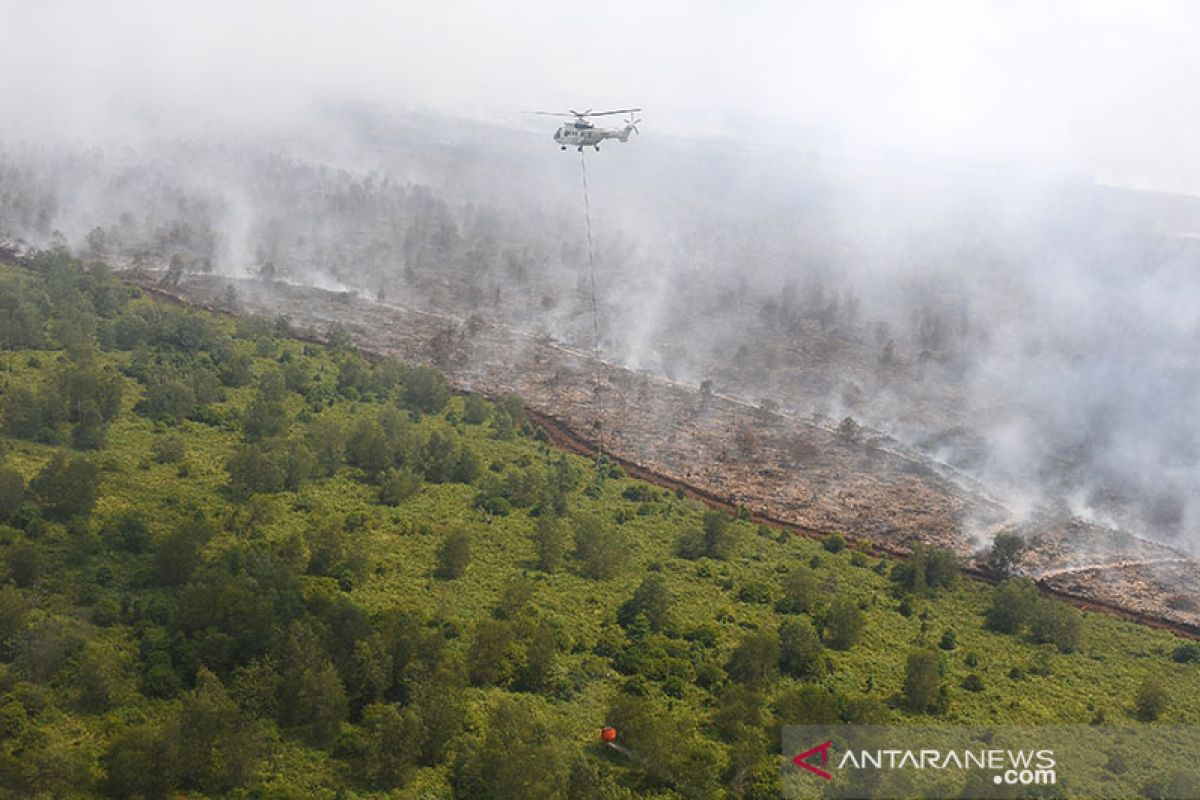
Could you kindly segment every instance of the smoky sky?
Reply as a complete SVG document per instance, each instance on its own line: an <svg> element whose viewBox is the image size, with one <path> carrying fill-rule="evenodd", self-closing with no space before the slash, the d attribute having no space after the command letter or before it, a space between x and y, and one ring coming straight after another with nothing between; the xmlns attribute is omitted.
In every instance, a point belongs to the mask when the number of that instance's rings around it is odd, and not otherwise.
<svg viewBox="0 0 1200 800"><path fill-rule="evenodd" d="M608 0L602 3L366 2L78 2L0 2L0 97L9 133L84 141L98 137L126 139L169 132L253 134L302 126L314 104L348 100L522 125L518 110L533 108L644 106L651 129L679 135L722 135L781 149L815 149L879 158L974 159L1084 175L1109 184L1200 193L1200 113L1194 101L1194 76L1200 73L1200 6L1170 1L1050 0L1043 2L745 2Z"/></svg>

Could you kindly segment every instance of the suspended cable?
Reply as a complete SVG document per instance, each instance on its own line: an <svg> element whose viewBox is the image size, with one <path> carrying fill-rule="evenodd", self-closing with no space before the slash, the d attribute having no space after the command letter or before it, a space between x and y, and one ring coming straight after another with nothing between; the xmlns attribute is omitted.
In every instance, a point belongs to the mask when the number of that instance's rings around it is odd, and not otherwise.
<svg viewBox="0 0 1200 800"><path fill-rule="evenodd" d="M601 383L600 334L596 290L594 252L590 213L590 203L586 167L586 157L580 149L580 158L587 239L588 263L588 275L593 341L593 389L596 406L596 430L597 462L604 455L603 402Z"/></svg>

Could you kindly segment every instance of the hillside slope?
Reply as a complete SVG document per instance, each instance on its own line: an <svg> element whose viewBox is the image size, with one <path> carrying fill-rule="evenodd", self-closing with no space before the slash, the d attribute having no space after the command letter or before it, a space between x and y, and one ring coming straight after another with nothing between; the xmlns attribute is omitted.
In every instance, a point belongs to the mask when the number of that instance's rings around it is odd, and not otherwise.
<svg viewBox="0 0 1200 800"><path fill-rule="evenodd" d="M909 563L868 557L834 537L822 543L734 518L549 446L514 398L496 404L451 393L439 372L390 360L368 363L336 329L328 347L296 340L284 320L224 317L154 302L60 253L42 253L0 273L0 408L4 424L0 488L0 726L0 788L10 796L245 795L333 797L343 792L400 797L778 797L779 725L809 722L973 722L977 723L1200 722L1200 655L1171 635L1035 598L1021 581L998 588L958 580L945 551L925 551ZM910 653L935 652L937 695L923 703L904 691ZM1116 781L1131 795L1155 777L1133 763ZM628 756L600 744L599 729L614 724ZM1161 709L1137 702L1146 689L1160 692Z"/></svg>

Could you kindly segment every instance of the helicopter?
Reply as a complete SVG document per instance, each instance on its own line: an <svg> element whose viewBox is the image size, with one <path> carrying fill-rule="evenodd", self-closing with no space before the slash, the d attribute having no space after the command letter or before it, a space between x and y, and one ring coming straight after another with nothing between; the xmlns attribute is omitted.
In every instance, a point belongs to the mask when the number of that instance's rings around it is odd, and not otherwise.
<svg viewBox="0 0 1200 800"><path fill-rule="evenodd" d="M571 111L561 112L531 111L526 113L552 116L575 117L574 122L563 123L553 136L555 142L559 143L562 150L566 150L569 145L575 146L580 153L586 145L599 151L599 143L607 139L615 139L623 143L628 141L630 132L641 133L636 126L643 120L634 118L635 112L641 112L641 108L630 108L617 110L594 112L590 109L584 112ZM616 128L598 128L589 121L590 117L613 115L628 114L624 127Z"/></svg>

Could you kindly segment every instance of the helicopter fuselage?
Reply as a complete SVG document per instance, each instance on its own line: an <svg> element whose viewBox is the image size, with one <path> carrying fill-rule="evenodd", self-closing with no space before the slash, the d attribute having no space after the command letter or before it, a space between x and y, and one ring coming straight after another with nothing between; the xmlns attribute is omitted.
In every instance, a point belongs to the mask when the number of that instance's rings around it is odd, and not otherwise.
<svg viewBox="0 0 1200 800"><path fill-rule="evenodd" d="M570 124L563 124L555 133L553 139L564 149L569 146L579 148L586 147L597 147L603 141L607 139L616 139L622 142L627 141L629 134L633 128L629 125L623 128L605 129L590 125Z"/></svg>

